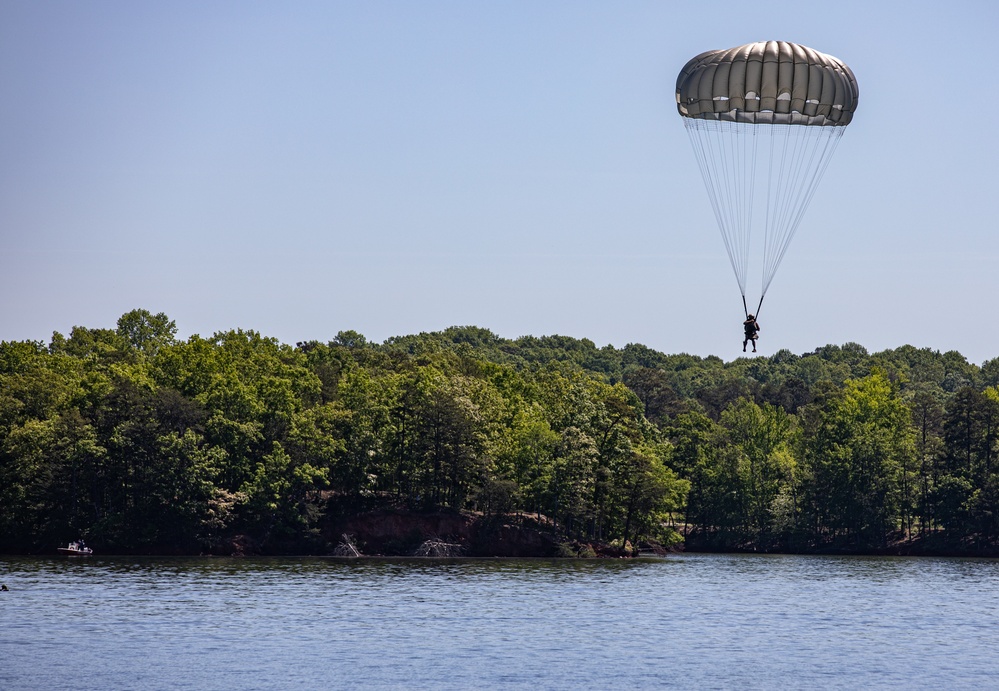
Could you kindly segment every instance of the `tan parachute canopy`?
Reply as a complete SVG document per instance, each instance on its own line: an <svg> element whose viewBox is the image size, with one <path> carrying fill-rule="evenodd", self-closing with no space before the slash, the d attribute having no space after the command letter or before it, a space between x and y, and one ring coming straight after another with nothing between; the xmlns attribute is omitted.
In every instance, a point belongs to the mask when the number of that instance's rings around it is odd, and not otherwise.
<svg viewBox="0 0 999 691"><path fill-rule="evenodd" d="M839 59L794 43L778 41L752 43L725 50L708 51L691 59L680 72L676 85L676 99L680 115L689 118L735 122L829 126L844 126L850 123L858 101L857 82L851 69Z"/></svg>

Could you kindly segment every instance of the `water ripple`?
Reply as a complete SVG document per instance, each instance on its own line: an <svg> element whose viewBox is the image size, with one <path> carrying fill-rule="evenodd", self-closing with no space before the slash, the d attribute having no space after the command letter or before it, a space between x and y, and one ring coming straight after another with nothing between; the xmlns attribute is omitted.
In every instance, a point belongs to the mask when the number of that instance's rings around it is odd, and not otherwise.
<svg viewBox="0 0 999 691"><path fill-rule="evenodd" d="M979 688L993 684L999 667L994 651L999 643L999 563L987 560L687 555L654 561L414 560L92 558L87 560L0 558L0 579L11 587L0 599L0 689L113 689L434 688L705 688L842 687Z"/></svg>

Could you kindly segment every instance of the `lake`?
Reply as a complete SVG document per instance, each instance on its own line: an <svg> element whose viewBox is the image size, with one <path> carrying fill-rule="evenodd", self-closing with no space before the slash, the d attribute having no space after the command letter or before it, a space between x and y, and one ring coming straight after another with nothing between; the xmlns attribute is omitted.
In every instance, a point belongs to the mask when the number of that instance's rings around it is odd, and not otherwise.
<svg viewBox="0 0 999 691"><path fill-rule="evenodd" d="M90 557L86 558L0 557L0 581L11 589L0 593L0 689L187 689L368 688L388 689L761 688L981 688L999 685L999 561L974 559L713 555L685 555L658 560L465 560L461 561Z"/></svg>

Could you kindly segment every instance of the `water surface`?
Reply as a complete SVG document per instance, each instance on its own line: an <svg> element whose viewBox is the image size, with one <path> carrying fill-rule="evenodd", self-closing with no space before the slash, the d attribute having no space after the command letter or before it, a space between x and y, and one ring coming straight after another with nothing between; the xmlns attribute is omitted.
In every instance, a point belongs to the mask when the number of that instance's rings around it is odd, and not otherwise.
<svg viewBox="0 0 999 691"><path fill-rule="evenodd" d="M999 562L992 560L774 556L684 555L649 561L471 560L467 561L171 558L0 558L0 578L11 590L0 594L0 689L138 689L415 688L465 689L878 687L981 688L999 684Z"/></svg>

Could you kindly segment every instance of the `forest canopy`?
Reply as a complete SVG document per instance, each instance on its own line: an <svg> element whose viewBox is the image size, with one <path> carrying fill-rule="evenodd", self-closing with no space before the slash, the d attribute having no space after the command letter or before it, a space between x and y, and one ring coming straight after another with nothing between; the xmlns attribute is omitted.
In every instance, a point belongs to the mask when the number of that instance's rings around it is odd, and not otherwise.
<svg viewBox="0 0 999 691"><path fill-rule="evenodd" d="M959 354L905 346L872 354L857 343L733 360L659 352L635 343L618 348L564 336L504 338L478 327L457 327L373 343L357 332L341 330L331 341L287 345L253 331L235 330L178 340L175 322L139 308L120 317L116 329L74 327L68 336L55 332L50 342L0 342L0 552L41 552L80 535L109 552L197 552L218 550L236 535L248 535L267 553L329 553L336 539L327 529L335 519L389 506L410 511L463 511L485 516L527 516L562 541L686 543L688 549L783 551L874 551L896 549L953 553L995 553L999 538L999 358L975 366Z"/></svg>

